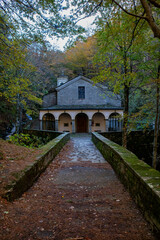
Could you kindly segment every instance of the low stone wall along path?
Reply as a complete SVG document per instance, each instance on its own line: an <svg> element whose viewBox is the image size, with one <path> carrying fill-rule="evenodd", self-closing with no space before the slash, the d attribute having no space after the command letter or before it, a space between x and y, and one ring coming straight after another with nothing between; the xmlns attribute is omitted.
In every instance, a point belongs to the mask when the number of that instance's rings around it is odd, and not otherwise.
<svg viewBox="0 0 160 240"><path fill-rule="evenodd" d="M91 140L91 135L85 134L73 134L71 139L63 148L46 170L32 187L17 200L11 203L1 198L0 221L0 240L35 240L51 239L60 240L151 240L159 239L152 233L150 228L128 193L119 181L111 167L104 159Z"/></svg>

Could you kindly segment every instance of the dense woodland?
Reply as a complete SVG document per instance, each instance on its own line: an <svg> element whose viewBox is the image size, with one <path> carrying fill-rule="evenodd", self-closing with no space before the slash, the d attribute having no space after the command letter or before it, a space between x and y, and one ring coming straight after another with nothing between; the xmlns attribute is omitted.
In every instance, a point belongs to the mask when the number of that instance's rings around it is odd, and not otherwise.
<svg viewBox="0 0 160 240"><path fill-rule="evenodd" d="M160 65L160 5L159 0L131 0L127 1L121 0L113 1L115 0L68 0L61 1L55 0L1 0L0 5L0 129L3 131L15 124L18 130L22 130L20 124L26 113L34 118L38 117L38 108L40 107L42 96L56 86L56 79L62 72L69 76L69 80L81 73L95 82L100 82L108 86L108 88L121 95L124 108L123 131L123 146L127 147L127 136L132 129L147 129L154 125L154 132L153 167L156 168L157 154L157 144L159 124L159 109ZM64 52L59 51L46 40L46 36L53 37L70 37ZM88 34L89 31L84 29L78 24L80 19L94 15L95 17L95 30Z"/></svg>

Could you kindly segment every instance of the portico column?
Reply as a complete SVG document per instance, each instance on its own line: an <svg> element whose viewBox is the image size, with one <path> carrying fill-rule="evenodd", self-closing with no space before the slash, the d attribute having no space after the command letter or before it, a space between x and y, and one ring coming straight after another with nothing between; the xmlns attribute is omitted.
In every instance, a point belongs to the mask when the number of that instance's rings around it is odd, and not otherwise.
<svg viewBox="0 0 160 240"><path fill-rule="evenodd" d="M93 132L92 131L92 119L89 119L89 125L88 130L89 128L89 133Z"/></svg>
<svg viewBox="0 0 160 240"><path fill-rule="evenodd" d="M110 131L109 130L109 119L105 119L106 127L106 132Z"/></svg>
<svg viewBox="0 0 160 240"><path fill-rule="evenodd" d="M56 118L55 123L55 131L58 131L58 120Z"/></svg>
<svg viewBox="0 0 160 240"><path fill-rule="evenodd" d="M76 120L72 119L72 133L75 133L75 121Z"/></svg>
<svg viewBox="0 0 160 240"><path fill-rule="evenodd" d="M39 120L39 126L40 130L44 130L41 128L43 127L42 122L42 120Z"/></svg>

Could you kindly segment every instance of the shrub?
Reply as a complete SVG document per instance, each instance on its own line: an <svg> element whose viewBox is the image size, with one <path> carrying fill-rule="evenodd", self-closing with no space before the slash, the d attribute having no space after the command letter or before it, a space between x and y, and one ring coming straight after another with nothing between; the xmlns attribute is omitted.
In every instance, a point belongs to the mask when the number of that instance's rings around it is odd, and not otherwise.
<svg viewBox="0 0 160 240"><path fill-rule="evenodd" d="M17 145L23 146L31 148L36 148L40 147L45 144L49 141L50 141L50 138L48 137L44 138L33 135L27 134L20 133L22 134L15 134L9 138L9 142L13 143Z"/></svg>

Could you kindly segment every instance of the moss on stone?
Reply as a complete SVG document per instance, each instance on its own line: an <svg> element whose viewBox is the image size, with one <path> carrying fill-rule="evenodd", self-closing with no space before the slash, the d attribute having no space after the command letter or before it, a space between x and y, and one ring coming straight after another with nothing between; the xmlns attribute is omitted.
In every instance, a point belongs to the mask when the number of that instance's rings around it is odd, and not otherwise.
<svg viewBox="0 0 160 240"><path fill-rule="evenodd" d="M42 149L44 150L42 154L40 154L34 162L23 170L19 172L14 173L15 180L10 183L5 187L6 191L4 195L1 197L3 197L9 201L12 201L17 198L21 196L23 192L25 192L28 188L32 186L34 182L46 168L58 153L67 141L69 140L70 136L68 133L64 133L59 136L55 139L51 141L41 148Z"/></svg>
<svg viewBox="0 0 160 240"><path fill-rule="evenodd" d="M17 179L19 179L19 177L23 174L23 170L21 171L12 173L12 176Z"/></svg>
<svg viewBox="0 0 160 240"><path fill-rule="evenodd" d="M136 155L119 145L107 139L101 135L97 133L92 133L92 139L93 141L104 157L111 165L121 181L127 188L137 204L142 210L146 218L151 224L154 228L160 230L160 173L142 161L138 159Z"/></svg>

